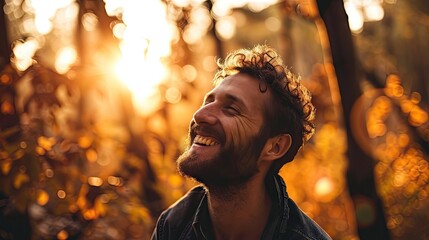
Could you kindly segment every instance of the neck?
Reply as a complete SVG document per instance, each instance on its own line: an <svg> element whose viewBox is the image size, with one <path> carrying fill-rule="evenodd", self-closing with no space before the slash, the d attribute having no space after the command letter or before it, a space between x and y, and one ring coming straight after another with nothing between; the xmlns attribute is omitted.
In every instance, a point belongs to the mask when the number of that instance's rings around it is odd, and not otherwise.
<svg viewBox="0 0 429 240"><path fill-rule="evenodd" d="M268 219L270 212L272 203L265 185L264 181L256 177L246 183L239 186L224 188L209 188L208 203L209 211L213 227L214 234L217 239L260 239Z"/></svg>

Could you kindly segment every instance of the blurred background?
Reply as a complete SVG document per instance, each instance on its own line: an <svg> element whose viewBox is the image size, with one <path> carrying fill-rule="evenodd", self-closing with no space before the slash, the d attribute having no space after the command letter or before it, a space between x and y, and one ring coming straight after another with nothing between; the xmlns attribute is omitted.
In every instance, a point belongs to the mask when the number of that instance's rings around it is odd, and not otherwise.
<svg viewBox="0 0 429 240"><path fill-rule="evenodd" d="M0 239L149 239L159 213L196 184L177 175L175 160L185 147L188 123L208 90L212 87L211 80L217 68L216 61L234 49L265 43L277 49L293 72L300 75L303 82L313 93L313 101L317 108L316 133L292 163L286 165L279 173L285 178L290 196L335 239L345 240L370 239L429 239L429 170L428 166L429 140L428 116L429 68L429 6L425 0L156 0L141 1L122 0L1 0L0 32Z"/></svg>

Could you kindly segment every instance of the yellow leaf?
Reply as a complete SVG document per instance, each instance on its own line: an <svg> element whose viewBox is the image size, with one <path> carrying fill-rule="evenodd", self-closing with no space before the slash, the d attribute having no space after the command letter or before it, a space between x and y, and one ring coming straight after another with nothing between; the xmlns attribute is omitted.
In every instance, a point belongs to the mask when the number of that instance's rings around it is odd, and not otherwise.
<svg viewBox="0 0 429 240"><path fill-rule="evenodd" d="M49 138L44 136L40 136L37 140L39 146L49 151L50 149L51 151L52 147L56 142L55 138L53 137L49 137Z"/></svg>
<svg viewBox="0 0 429 240"><path fill-rule="evenodd" d="M86 220L93 220L97 218L98 217L97 213L94 208L89 209L83 210L83 216L85 219Z"/></svg>
<svg viewBox="0 0 429 240"><path fill-rule="evenodd" d="M42 206L44 206L49 200L49 195L46 191L42 190L38 190L37 193L37 203Z"/></svg>
<svg viewBox="0 0 429 240"><path fill-rule="evenodd" d="M7 175L10 171L12 165L10 161L8 161L1 164L1 170L3 174L3 175Z"/></svg>
<svg viewBox="0 0 429 240"><path fill-rule="evenodd" d="M68 239L68 235L69 236L67 231L63 230L62 229L59 233L58 231L57 238L60 240L64 240Z"/></svg>
<svg viewBox="0 0 429 240"><path fill-rule="evenodd" d="M98 156L97 152L93 149L88 149L86 152L86 157L89 162L96 162L98 158Z"/></svg>
<svg viewBox="0 0 429 240"><path fill-rule="evenodd" d="M94 203L94 208L97 214L97 216L104 216L106 214L107 210L107 209L101 197L97 197L97 198Z"/></svg>
<svg viewBox="0 0 429 240"><path fill-rule="evenodd" d="M93 137L89 135L85 135L81 136L78 140L78 145L83 148L87 148L91 146L93 142Z"/></svg>
<svg viewBox="0 0 429 240"><path fill-rule="evenodd" d="M44 149L41 147L37 146L35 149L35 152L39 155L41 156L45 154L46 153L45 149Z"/></svg>
<svg viewBox="0 0 429 240"><path fill-rule="evenodd" d="M11 101L9 100L4 101L1 105L1 110L2 114L13 114L15 111L14 107Z"/></svg>
<svg viewBox="0 0 429 240"><path fill-rule="evenodd" d="M28 175L24 172L19 172L15 177L13 182L13 186L17 189L21 188L22 185L30 180Z"/></svg>
<svg viewBox="0 0 429 240"><path fill-rule="evenodd" d="M13 157L14 160L20 159L24 156L25 152L23 149L18 149L18 150L14 152Z"/></svg>

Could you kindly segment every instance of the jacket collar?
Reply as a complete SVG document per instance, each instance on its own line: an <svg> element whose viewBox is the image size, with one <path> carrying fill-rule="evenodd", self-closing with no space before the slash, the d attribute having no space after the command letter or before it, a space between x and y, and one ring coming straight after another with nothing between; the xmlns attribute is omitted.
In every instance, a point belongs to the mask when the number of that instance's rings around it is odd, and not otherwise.
<svg viewBox="0 0 429 240"><path fill-rule="evenodd" d="M289 216L288 197L286 185L283 179L277 174L271 176L273 180L274 184L270 185L275 187L275 191L273 193L277 196L279 209L281 210L280 220L279 233L282 234L286 233L286 232ZM270 186L269 182L267 186Z"/></svg>
<svg viewBox="0 0 429 240"><path fill-rule="evenodd" d="M286 233L287 226L289 217L288 196L286 189L286 185L283 179L277 174L273 175L267 176L266 183L268 189L273 200L273 205L267 225L265 227L262 239L273 239ZM192 225L194 232L198 239L212 239L213 237L210 218L208 212L207 195L207 189L198 206Z"/></svg>

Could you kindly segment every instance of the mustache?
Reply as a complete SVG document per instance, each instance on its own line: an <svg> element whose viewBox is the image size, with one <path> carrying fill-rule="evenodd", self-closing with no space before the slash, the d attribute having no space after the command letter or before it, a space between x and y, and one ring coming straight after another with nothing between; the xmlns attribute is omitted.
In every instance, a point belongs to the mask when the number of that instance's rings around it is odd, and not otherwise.
<svg viewBox="0 0 429 240"><path fill-rule="evenodd" d="M207 135L213 137L219 141L223 141L225 140L225 136L224 132L220 129L216 129L215 127L209 126L205 124L198 124L194 121L192 121L189 128L189 137L190 137L192 141L198 133L202 133L203 135Z"/></svg>

